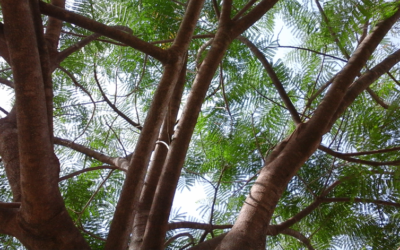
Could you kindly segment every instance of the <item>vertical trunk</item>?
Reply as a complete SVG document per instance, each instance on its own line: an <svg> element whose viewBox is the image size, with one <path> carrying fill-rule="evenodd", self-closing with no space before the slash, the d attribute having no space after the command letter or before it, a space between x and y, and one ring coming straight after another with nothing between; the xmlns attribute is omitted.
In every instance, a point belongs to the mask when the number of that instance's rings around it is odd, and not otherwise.
<svg viewBox="0 0 400 250"><path fill-rule="evenodd" d="M39 7L39 3L38 0L31 0L30 5L33 16L33 22L35 29L38 50L40 59L40 63L43 80L44 85L47 115L49 135L51 142L52 147L53 145L53 87L51 75L51 67L47 45L47 43L44 36L41 15Z"/></svg>
<svg viewBox="0 0 400 250"><path fill-rule="evenodd" d="M23 207L22 208L24 217L27 221L38 222L42 219L54 217L54 213L58 213L59 209L53 209L55 204L61 207L63 203L58 190L58 174L55 170L57 165L53 152L48 125L46 101L40 59L33 18L29 3L26 0L19 3L11 3L7 1L2 1L2 5L5 24L5 34L10 54L15 84L19 150L21 169L21 182Z"/></svg>
<svg viewBox="0 0 400 250"><path fill-rule="evenodd" d="M171 139L174 132L174 128L178 113L182 95L184 89L186 73L186 61L181 71L179 78L169 105L168 111L163 123L163 125L158 139L159 143L157 143L154 151L154 155L149 168L149 172L146 178L136 214L135 217L132 236L129 249L139 249L140 245L141 245L147 222L154 196L159 180L164 162L168 152L168 148L164 143L170 145ZM186 60L187 62L187 55Z"/></svg>
<svg viewBox="0 0 400 250"><path fill-rule="evenodd" d="M143 184L144 178L153 148L157 137L157 133L160 129L162 121L165 116L169 100L177 80L178 75L181 67L181 60L178 61L165 67L163 76L159 84L139 138L128 169L126 177L110 229L106 244L106 248L111 250L124 249L128 246L129 235L133 224L135 207L139 199Z"/></svg>
<svg viewBox="0 0 400 250"><path fill-rule="evenodd" d="M174 139L171 144L156 193L146 229L143 243L141 249L163 249L163 247L168 220L177 184L191 138L201 107L203 101L214 74L225 52L232 40L229 33L230 26L224 25L219 28L213 41L212 46L207 56L200 67L198 74L194 82L192 90L188 98L188 100L174 134ZM161 207L164 209L159 209Z"/></svg>
<svg viewBox="0 0 400 250"><path fill-rule="evenodd" d="M17 1L1 1L4 20L5 37L9 51L15 86L16 100L16 119L18 131L18 144L20 168L21 206L16 220L21 229L17 237L28 249L88 249L89 247L74 225L65 208L58 187L58 161L54 155L49 127L40 52L35 26L34 16L35 12L30 4L27 0Z"/></svg>
<svg viewBox="0 0 400 250"><path fill-rule="evenodd" d="M153 99L152 103L136 146L117 206L113 221L110 228L110 233L106 243L106 248L111 250L124 249L127 247L130 234L133 222L135 207L139 200L144 180L145 174L155 142L166 113L166 110L174 89L184 62L186 53L194 31L201 10L205 0L190 0L186 12L173 45L168 51L170 60L165 66L163 75Z"/></svg>
<svg viewBox="0 0 400 250"><path fill-rule="evenodd" d="M46 30L45 38L47 41L47 45L49 52L50 55L54 57L57 52L57 50L60 36L62 27L62 21L58 19L51 17L49 17L48 24ZM60 8L65 8L65 0L51 0L51 4Z"/></svg>

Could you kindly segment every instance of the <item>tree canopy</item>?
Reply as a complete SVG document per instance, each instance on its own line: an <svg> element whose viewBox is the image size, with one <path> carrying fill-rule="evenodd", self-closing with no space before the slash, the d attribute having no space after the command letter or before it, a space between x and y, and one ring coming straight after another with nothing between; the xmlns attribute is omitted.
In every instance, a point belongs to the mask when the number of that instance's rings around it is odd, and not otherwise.
<svg viewBox="0 0 400 250"><path fill-rule="evenodd" d="M0 243L3 249L123 249L219 249L395 249L400 247L400 84L399 1L369 0L205 0L28 0L12 1L0 0L2 14L0 26L0 92L11 97L9 104L1 107L0 132ZM198 203L201 220L172 207L175 193L187 188L204 188L207 198Z"/></svg>

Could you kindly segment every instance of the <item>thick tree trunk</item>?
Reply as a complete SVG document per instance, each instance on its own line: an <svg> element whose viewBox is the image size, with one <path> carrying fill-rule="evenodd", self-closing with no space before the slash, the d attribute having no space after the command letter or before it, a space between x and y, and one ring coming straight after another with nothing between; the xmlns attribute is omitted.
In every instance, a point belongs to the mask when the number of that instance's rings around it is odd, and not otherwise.
<svg viewBox="0 0 400 250"><path fill-rule="evenodd" d="M163 165L169 149L168 147L171 143L172 138L177 117L186 80L187 55L186 57L186 61L180 73L180 75L169 105L167 114L164 120L158 140L153 155L154 155L149 167L149 171L146 178L136 214L135 217L131 241L129 249L139 249L142 243L145 230L153 201L154 195L159 182L159 179L161 175Z"/></svg>
<svg viewBox="0 0 400 250"><path fill-rule="evenodd" d="M132 232L132 226L134 219L134 212L139 201L144 181L145 174L149 163L151 154L154 148L156 140L166 113L170 100L186 58L186 54L195 29L198 18L204 2L204 0L191 0L188 5L186 12L173 44L168 51L169 57L169 61L164 67L164 72L155 94L134 152L132 158L118 203L116 209L113 222L111 224L109 236L106 243L106 249L114 250L121 249L125 249L128 244L129 236Z"/></svg>
<svg viewBox="0 0 400 250"><path fill-rule="evenodd" d="M230 19L231 1L226 1L223 6L220 18L221 22L214 39L210 50L200 67L196 77L191 91L174 135L174 139L171 144L163 169L159 184L157 188L144 237L144 241L140 249L162 249L164 245L164 240L167 229L168 220L177 184L197 119L204 99L214 74L218 67L229 45L232 41L230 34L230 30L232 26ZM158 209L161 207L165 209Z"/></svg>
<svg viewBox="0 0 400 250"><path fill-rule="evenodd" d="M15 2L1 1L4 19L5 37L8 47L15 82L16 104L16 116L18 140L18 151L15 151L16 144L12 129L9 135L14 139L9 142L4 142L4 130L1 138L4 157L15 164L16 154L19 154L21 202L21 206L16 217L9 226L13 228L19 228L14 235L29 249L89 249L87 244L73 223L66 210L60 193L58 189L58 172L59 164L54 154L51 139L52 133L49 127L47 112L45 89L41 64L38 41L34 23L34 13L31 6L38 3L32 0L31 5L27 0ZM18 180L17 169L13 169L12 177ZM8 118L12 121L13 110ZM14 187L15 193L20 192Z"/></svg>

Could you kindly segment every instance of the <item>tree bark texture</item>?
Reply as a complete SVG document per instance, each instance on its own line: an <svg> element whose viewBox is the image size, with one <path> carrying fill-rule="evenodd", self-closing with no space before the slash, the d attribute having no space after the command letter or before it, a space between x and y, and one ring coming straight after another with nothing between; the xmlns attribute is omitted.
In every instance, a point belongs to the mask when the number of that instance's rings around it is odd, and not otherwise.
<svg viewBox="0 0 400 250"><path fill-rule="evenodd" d="M9 160L13 172L11 178L18 179L18 166L20 167L19 172L21 206L18 211L9 211L15 214L12 228L19 228L12 233L29 249L88 249L88 246L73 223L66 210L60 193L58 189L58 178L59 164L54 154L51 139L52 133L49 128L45 89L40 52L34 21L35 11L31 11L35 2L21 1L17 2L1 1L4 20L4 31L10 57L10 61L14 75L16 99L16 120L18 136L18 143L16 143L12 130L8 129L2 132L1 141L4 141L5 137L12 136L9 146L2 146L3 152L2 156ZM19 199L18 188L14 186L13 190L17 196L13 199ZM13 120L13 111L6 119ZM18 151L14 150L18 144ZM10 145L13 149L8 151ZM14 154L18 152L19 158Z"/></svg>

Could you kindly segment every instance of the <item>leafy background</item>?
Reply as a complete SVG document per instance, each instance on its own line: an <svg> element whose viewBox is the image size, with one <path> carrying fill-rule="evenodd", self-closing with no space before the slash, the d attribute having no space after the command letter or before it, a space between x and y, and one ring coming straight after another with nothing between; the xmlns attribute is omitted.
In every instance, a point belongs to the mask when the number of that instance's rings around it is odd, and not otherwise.
<svg viewBox="0 0 400 250"><path fill-rule="evenodd" d="M296 127L264 68L244 44L236 40L232 43L212 83L202 108L177 190L202 188L206 197L197 204L201 219L177 207L171 213L170 221L195 221L216 224L233 224L263 162L263 158L268 155L276 144L290 134ZM117 114L104 100L104 95L122 112L134 121L142 123L145 117L162 72L162 64L144 54L102 37L67 58L53 74L55 98L55 136L70 140L112 157L125 157L132 153L139 131ZM280 2L258 22L242 35L255 44L272 66L303 120L307 121L324 96L325 91L313 97L346 64L346 51L350 56L357 46L363 26L368 20L368 30L381 19L390 15L397 3L378 0L320 1L329 20L328 26L312 0L288 0ZM398 207L380 205L369 202L352 202L356 198L367 200L383 200L398 204L400 186L398 166L374 166L351 162L317 151L305 164L289 184L275 211L272 224L278 224L295 215L314 201L325 188L339 180L344 180L328 196L350 198L349 202L323 203L309 215L293 226L310 240L315 249L394 249L400 245ZM390 72L393 77L385 75L370 87L387 105L386 109L377 104L367 92L362 93L323 139L322 144L338 152L360 152L395 147L399 145L399 84L400 72L398 64ZM103 1L77 0L67 2L67 8L108 25L123 25L132 29L134 35L167 49L175 35L184 12L184 6L176 1L148 0ZM102 249L125 175L121 171L97 170L88 172L60 182L60 188L70 214L94 249ZM65 147L57 146L56 151L62 165L60 177L79 170L104 165L98 161ZM189 52L188 71L184 97L188 94L197 69L209 48L199 53L199 49L211 38L193 39ZM369 61L367 71L398 48L398 23L392 32L380 45ZM216 32L217 22L211 1L206 1L195 35L208 35ZM67 48L90 34L87 30L65 23L60 43L60 50ZM306 249L302 243L290 236L278 235L267 239L268 249ZM400 156L398 151L360 156L359 159L378 162L398 160ZM11 194L3 168L0 168L0 196L2 201L11 201ZM9 236L1 236L0 240L3 249L21 249L21 245ZM168 238L178 233L189 232L198 241L203 235L202 230L170 230ZM5 62L0 62L0 76L12 81L11 70ZM172 243L168 249L179 249L190 243L189 238L182 237ZM12 97L8 102L13 102L12 89L0 85L2 95ZM242 8L247 1L235 0L236 11ZM333 28L342 48L333 40L329 26ZM214 230L215 236L224 230Z"/></svg>

